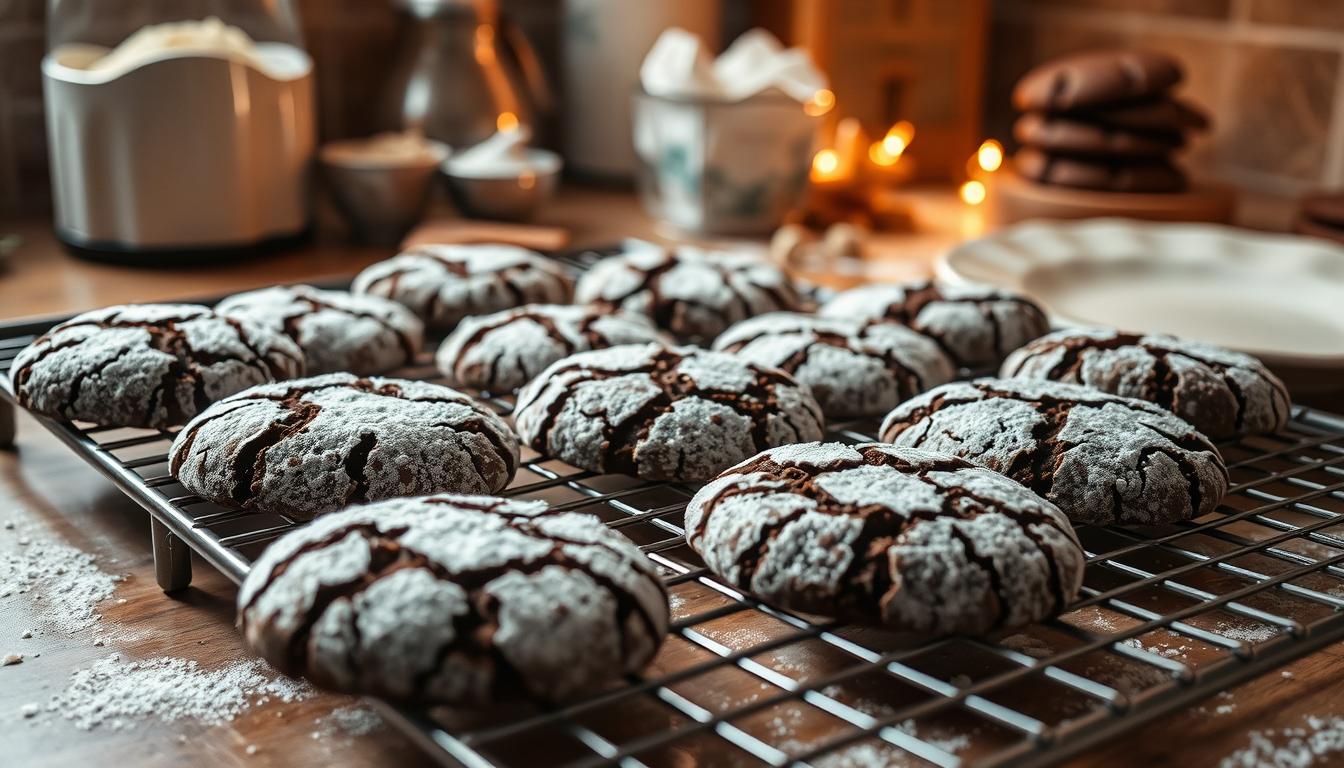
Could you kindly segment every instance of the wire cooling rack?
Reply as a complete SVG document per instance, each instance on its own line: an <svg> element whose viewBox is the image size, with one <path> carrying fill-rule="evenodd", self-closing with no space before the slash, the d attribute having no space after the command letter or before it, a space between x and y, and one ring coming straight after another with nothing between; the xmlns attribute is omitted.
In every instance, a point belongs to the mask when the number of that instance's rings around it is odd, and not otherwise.
<svg viewBox="0 0 1344 768"><path fill-rule="evenodd" d="M682 510L696 488L583 471L525 450L520 470L505 495L543 500L563 509L594 514L635 541L659 568L671 594L674 622L664 647L648 669L590 698L549 709L521 706L489 712L400 709L378 704L386 717L444 764L472 766L683 766L811 765L817 768L878 765L1001 766L1049 765L1169 711L1194 703L1344 638L1344 418L1301 407L1281 433L1220 445L1234 484L1219 510L1190 522L1144 529L1086 526L1078 530L1089 559L1081 598L1057 619L993 637L924 639L776 610L714 579L682 539ZM157 580L167 591L190 583L189 547L237 583L264 546L297 524L280 516L223 509L190 494L168 474L166 454L173 432L99 427L38 417L38 421L151 514ZM14 355L53 322L0 326L0 377L5 380ZM840 424L828 437L847 442L871 441L877 423ZM433 380L437 376L427 356L398 375ZM509 414L511 399L483 397L498 413Z"/></svg>

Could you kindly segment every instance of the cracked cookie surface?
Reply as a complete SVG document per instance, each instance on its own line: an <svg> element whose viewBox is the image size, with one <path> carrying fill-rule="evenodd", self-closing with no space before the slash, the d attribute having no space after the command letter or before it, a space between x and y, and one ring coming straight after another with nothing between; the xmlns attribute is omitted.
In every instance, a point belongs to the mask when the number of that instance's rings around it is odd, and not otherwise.
<svg viewBox="0 0 1344 768"><path fill-rule="evenodd" d="M520 247L500 244L473 244L469 245L430 245L420 246L366 268L353 280L352 291L391 299L405 305L431 328L452 329L466 316L490 313L530 303L563 303L569 301L573 292L573 282L563 268L535 252Z"/></svg>
<svg viewBox="0 0 1344 768"><path fill-rule="evenodd" d="M161 428L183 424L215 401L256 384L300 376L304 372L302 351L287 337L252 322L221 316L205 306L180 304L118 305L83 313L53 328L20 352L12 364L11 379L19 404L35 412L103 425Z"/></svg>
<svg viewBox="0 0 1344 768"><path fill-rule="evenodd" d="M687 541L719 577L770 602L790 609L917 632L979 634L1030 623L1059 613L1079 592L1085 558L1069 522L1057 507L1016 482L954 456L881 444L804 443L767 450L721 474L697 493L686 509Z"/></svg>
<svg viewBox="0 0 1344 768"><path fill-rule="evenodd" d="M505 422L480 403L452 389L423 382L342 374L327 375L254 387L215 404L189 423L177 436L170 451L170 471L188 490L218 504L305 519L355 503L438 492L494 493L507 485L518 465L518 444Z"/></svg>
<svg viewBox="0 0 1344 768"><path fill-rule="evenodd" d="M1024 297L1001 290L975 286L957 286L925 281L899 285L868 285L842 292L823 305L818 312L820 316L874 322L896 322L933 338L957 366L974 370L999 365L1008 353L1049 331L1047 318L1039 306Z"/></svg>
<svg viewBox="0 0 1344 768"><path fill-rule="evenodd" d="M666 341L665 337L642 316L573 305L538 305L534 304L489 315L466 318L443 343L436 354L436 366L453 385L494 392L504 392L520 388L554 362L573 353L622 345Z"/></svg>
<svg viewBox="0 0 1344 768"><path fill-rule="evenodd" d="M323 688L405 702L475 706L522 697L554 702L598 688L605 682L639 671L653 656L666 634L669 618L666 592L651 562L627 539L587 514L553 512L542 502L476 496L444 495L383 501L334 513L286 535L265 550L249 573L238 596L239 622L248 645L282 672L306 677Z"/></svg>
<svg viewBox="0 0 1344 768"><path fill-rule="evenodd" d="M362 375L383 373L406 365L413 361L423 342L423 324L409 309L394 301L371 295L356 295L344 291L324 290L305 285L271 287L230 296L216 306L216 311L223 315L248 319L287 335L304 351L308 375L337 372L346 372Z"/></svg>
<svg viewBox="0 0 1344 768"><path fill-rule="evenodd" d="M684 246L671 250L644 246L599 262L579 279L575 301L611 311L622 310L646 316L659 328L684 341L706 344L733 324L762 313L801 308L802 301L785 273L756 255L723 251L706 251Z"/></svg>
<svg viewBox="0 0 1344 768"><path fill-rule="evenodd" d="M881 439L892 444L954 454L1014 479L1058 506L1075 523L1161 524L1212 513L1228 489L1228 472L1219 454L1206 437L1170 412L1144 401L1116 396L1078 385L1009 379L981 379L944 385L900 405L887 416L880 432Z"/></svg>
<svg viewBox="0 0 1344 768"><path fill-rule="evenodd" d="M759 364L784 370L809 387L827 417L838 418L883 415L901 401L952 379L956 375L951 362L932 339L895 323L872 324L793 313L770 313L738 323L718 337L713 347Z"/></svg>
<svg viewBox="0 0 1344 768"><path fill-rule="evenodd" d="M521 440L542 453L591 471L619 473L655 480L702 480L770 446L820 439L824 422L819 406L806 388L781 371L745 361L725 353L653 344L623 346L575 354L553 364L520 392L514 421Z"/></svg>
<svg viewBox="0 0 1344 768"><path fill-rule="evenodd" d="M1256 358L1212 345L1178 339L1170 336L1124 333L1108 330L1070 330L1047 334L1009 355L1000 373L1005 378L1048 380L1080 384L1122 396L1146 400L1174 413L1208 436L1217 439L1277 431L1288 421L1292 405L1285 385Z"/></svg>

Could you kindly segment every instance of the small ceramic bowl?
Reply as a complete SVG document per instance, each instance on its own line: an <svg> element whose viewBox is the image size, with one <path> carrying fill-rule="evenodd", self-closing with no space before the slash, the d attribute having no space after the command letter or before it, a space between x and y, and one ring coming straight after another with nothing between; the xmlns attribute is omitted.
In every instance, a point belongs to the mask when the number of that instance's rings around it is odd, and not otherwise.
<svg viewBox="0 0 1344 768"><path fill-rule="evenodd" d="M448 147L437 142L427 142L423 154L390 157L361 151L362 141L339 141L324 145L319 155L323 175L338 207L358 239L377 244L395 244L423 217L435 171L449 155Z"/></svg>
<svg viewBox="0 0 1344 768"><path fill-rule="evenodd" d="M450 195L459 211L468 217L514 221L530 219L546 203L555 196L563 163L557 154L543 149L527 149L527 160L532 169L522 174L506 176L490 176L479 173L467 174L454 172L451 160L443 164L442 170Z"/></svg>

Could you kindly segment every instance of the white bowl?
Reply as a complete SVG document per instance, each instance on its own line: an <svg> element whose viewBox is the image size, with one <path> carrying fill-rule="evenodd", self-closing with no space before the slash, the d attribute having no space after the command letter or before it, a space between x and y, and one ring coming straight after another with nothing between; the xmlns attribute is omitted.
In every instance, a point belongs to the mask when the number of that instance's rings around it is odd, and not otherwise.
<svg viewBox="0 0 1344 768"><path fill-rule="evenodd" d="M452 157L442 164L442 171L447 183L450 195L460 212L469 217L515 221L520 221L532 218L540 208L554 197L558 184L563 163L559 155L543 149L527 149L527 158L531 170L517 174L491 175L476 173L463 173L455 169Z"/></svg>

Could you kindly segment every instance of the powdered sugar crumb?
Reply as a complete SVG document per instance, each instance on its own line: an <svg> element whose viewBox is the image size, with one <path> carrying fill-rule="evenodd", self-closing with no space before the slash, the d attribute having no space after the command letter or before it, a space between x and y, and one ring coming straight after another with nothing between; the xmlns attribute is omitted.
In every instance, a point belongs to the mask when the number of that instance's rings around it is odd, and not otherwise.
<svg viewBox="0 0 1344 768"><path fill-rule="evenodd" d="M1237 624L1228 622L1222 622L1213 630L1223 636L1230 639L1253 644L1267 641L1278 634L1279 630L1273 626L1264 624L1254 625Z"/></svg>
<svg viewBox="0 0 1344 768"><path fill-rule="evenodd" d="M1000 639L999 644L1004 647L1037 659L1049 658L1055 651L1051 645L1040 639L1026 634L1019 633Z"/></svg>
<svg viewBox="0 0 1344 768"><path fill-rule="evenodd" d="M1191 646L1184 644L1177 646L1171 646L1160 643L1153 643L1147 646L1138 638L1129 638L1123 641L1125 644L1151 654L1171 659L1184 657L1192 650Z"/></svg>
<svg viewBox="0 0 1344 768"><path fill-rule="evenodd" d="M680 615L680 610L688 600L684 596L675 592L670 592L668 596L669 608L674 615Z"/></svg>
<svg viewBox="0 0 1344 768"><path fill-rule="evenodd" d="M1219 768L1305 768L1309 766L1332 764L1344 753L1344 718L1333 716L1325 717L1307 716L1300 727L1252 731L1249 744L1225 757L1218 764Z"/></svg>
<svg viewBox="0 0 1344 768"><path fill-rule="evenodd" d="M823 755L808 762L816 768L872 768L876 766L897 766L923 764L917 757L893 745L883 743L861 742ZM939 733L937 729L929 729L922 734L914 721L909 719L891 726L903 733L949 754L954 754L970 745L971 741L967 734ZM777 746L790 755L813 748L815 743L803 742L796 739L787 739Z"/></svg>
<svg viewBox="0 0 1344 768"><path fill-rule="evenodd" d="M84 731L99 727L120 730L134 727L135 721L152 718L167 722L190 718L209 725L230 721L249 707L272 699L288 702L309 698L313 691L308 685L279 676L259 660L236 661L211 669L202 668L196 661L165 657L138 661L123 660L119 654L113 654L73 673L65 690L51 698L47 711L58 713Z"/></svg>
<svg viewBox="0 0 1344 768"><path fill-rule="evenodd" d="M354 737L367 736L384 728L384 722L380 715L370 707L359 705L351 705L335 709L328 715L318 722L324 727L321 733L328 736L339 733Z"/></svg>

